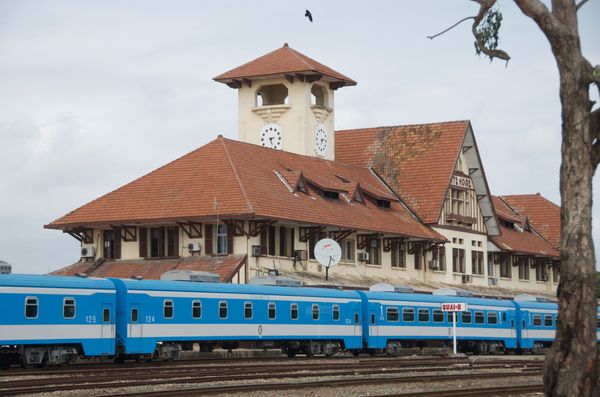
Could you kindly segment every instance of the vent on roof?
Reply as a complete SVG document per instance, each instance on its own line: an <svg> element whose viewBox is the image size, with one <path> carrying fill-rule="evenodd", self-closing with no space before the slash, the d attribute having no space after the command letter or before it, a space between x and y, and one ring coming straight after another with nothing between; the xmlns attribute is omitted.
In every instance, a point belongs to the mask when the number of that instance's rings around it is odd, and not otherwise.
<svg viewBox="0 0 600 397"><path fill-rule="evenodd" d="M159 280L182 281L198 282L215 283L220 283L220 276L216 274L203 271L181 270L172 270L162 274Z"/></svg>
<svg viewBox="0 0 600 397"><path fill-rule="evenodd" d="M370 287L369 291L385 292L408 293L414 293L414 288L409 286L403 285L393 285L386 283L378 283L380 284L375 284Z"/></svg>
<svg viewBox="0 0 600 397"><path fill-rule="evenodd" d="M472 297L473 293L469 291L459 289L445 288L440 288L438 289L433 291L433 295L453 296L466 297Z"/></svg>
<svg viewBox="0 0 600 397"><path fill-rule="evenodd" d="M528 294L519 294L521 295L516 295L514 298L515 301L526 302L535 302L546 303L551 301L548 298L535 296Z"/></svg>
<svg viewBox="0 0 600 397"><path fill-rule="evenodd" d="M338 200L339 198L339 192L324 190L323 192L323 196L326 198Z"/></svg>
<svg viewBox="0 0 600 397"><path fill-rule="evenodd" d="M294 279L286 277L280 276L270 275L268 276L255 276L249 280L249 284L258 285L284 286L293 287L297 287L302 285L301 281Z"/></svg>
<svg viewBox="0 0 600 397"><path fill-rule="evenodd" d="M390 208L391 206L391 202L388 200L382 199L378 199L377 202L377 206L383 208Z"/></svg>

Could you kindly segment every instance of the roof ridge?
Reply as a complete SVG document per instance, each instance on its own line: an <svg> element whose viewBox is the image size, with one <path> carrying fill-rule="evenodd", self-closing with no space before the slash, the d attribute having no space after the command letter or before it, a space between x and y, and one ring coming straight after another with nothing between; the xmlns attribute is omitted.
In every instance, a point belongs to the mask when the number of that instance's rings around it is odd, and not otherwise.
<svg viewBox="0 0 600 397"><path fill-rule="evenodd" d="M424 123L399 124L397 125L387 125L371 127L363 127L347 129L336 130L333 132L348 132L370 130L376 130L384 128L402 128L409 127L426 126L448 124L470 123L470 119L464 119L460 120L454 120L434 122Z"/></svg>
<svg viewBox="0 0 600 397"><path fill-rule="evenodd" d="M317 69L316 67L312 65L304 59L305 55L302 54L295 50L291 48L286 46L282 48L286 48L297 58L309 68L312 69Z"/></svg>
<svg viewBox="0 0 600 397"><path fill-rule="evenodd" d="M225 143L225 140L220 134L217 139L219 139L224 150L226 156L238 185L246 203L249 210L253 215L255 212L254 208L249 200L242 182L238 174Z"/></svg>

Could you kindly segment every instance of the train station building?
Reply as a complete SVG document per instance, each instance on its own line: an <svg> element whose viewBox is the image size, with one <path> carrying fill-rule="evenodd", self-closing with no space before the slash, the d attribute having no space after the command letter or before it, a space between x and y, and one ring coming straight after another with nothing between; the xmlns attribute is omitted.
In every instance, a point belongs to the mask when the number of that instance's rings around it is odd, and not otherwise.
<svg viewBox="0 0 600 397"><path fill-rule="evenodd" d="M539 195L493 196L490 192L470 121L466 121L334 131L334 93L357 82L286 45L214 78L238 92L238 141L217 136L213 141L71 212L44 227L68 233L81 243L81 261L53 272L59 274L84 273L91 276L157 279L170 270L199 271L217 274L222 282L247 283L251 277L275 272L313 284L325 285L324 269L314 258L314 245L325 236L336 240L342 248L342 260L330 270L330 284L367 287L375 283L406 284L422 290L451 286L487 294L542 293L550 295L556 292L560 226L559 207Z"/></svg>

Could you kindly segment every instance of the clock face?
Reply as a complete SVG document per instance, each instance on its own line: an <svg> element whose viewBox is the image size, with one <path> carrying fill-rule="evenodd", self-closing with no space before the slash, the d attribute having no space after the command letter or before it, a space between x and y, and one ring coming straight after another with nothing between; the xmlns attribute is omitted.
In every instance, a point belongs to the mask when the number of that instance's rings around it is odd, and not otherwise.
<svg viewBox="0 0 600 397"><path fill-rule="evenodd" d="M282 148L282 127L279 125L274 123L270 123L261 128L261 133L260 138L261 146L280 150Z"/></svg>
<svg viewBox="0 0 600 397"><path fill-rule="evenodd" d="M317 155L322 157L326 156L328 148L328 136L326 127L322 124L318 124L316 131L316 145L315 150Z"/></svg>

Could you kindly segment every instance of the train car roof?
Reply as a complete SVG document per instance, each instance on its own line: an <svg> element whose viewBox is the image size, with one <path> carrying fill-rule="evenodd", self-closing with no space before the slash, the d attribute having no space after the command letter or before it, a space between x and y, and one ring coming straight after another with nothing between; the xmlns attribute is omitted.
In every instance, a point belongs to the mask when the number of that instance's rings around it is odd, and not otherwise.
<svg viewBox="0 0 600 397"><path fill-rule="evenodd" d="M9 274L5 275L0 275L0 286L40 287L53 288L67 288L90 289L101 289L114 290L114 286L109 280L101 278L92 278L69 276L43 275L13 274Z"/></svg>
<svg viewBox="0 0 600 397"><path fill-rule="evenodd" d="M515 301L519 306L520 308L525 309L542 309L546 310L551 309L557 310L558 308L558 304L553 302L547 302L527 301Z"/></svg>
<svg viewBox="0 0 600 397"><path fill-rule="evenodd" d="M467 304L506 307L514 308L512 301L496 299L465 297L456 296L434 295L414 293L408 294L404 293L364 291L369 300L380 300L401 301L418 302L441 303L466 302Z"/></svg>
<svg viewBox="0 0 600 397"><path fill-rule="evenodd" d="M238 284L218 283L205 283L201 282L144 280L116 279L123 282L128 290L174 291L193 292L217 292L226 293L283 295L325 297L353 299L361 299L356 291L306 287L267 286L263 285Z"/></svg>

